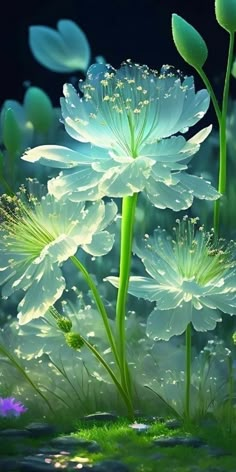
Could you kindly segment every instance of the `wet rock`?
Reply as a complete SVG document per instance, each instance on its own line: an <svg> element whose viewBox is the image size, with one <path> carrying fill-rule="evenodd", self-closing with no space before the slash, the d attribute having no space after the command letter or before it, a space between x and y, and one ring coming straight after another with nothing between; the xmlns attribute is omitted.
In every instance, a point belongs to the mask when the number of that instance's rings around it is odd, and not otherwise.
<svg viewBox="0 0 236 472"><path fill-rule="evenodd" d="M96 413L87 415L80 419L84 420L82 421L99 422L113 422L117 421L119 417L116 415L111 413L103 412L98 412Z"/></svg>
<svg viewBox="0 0 236 472"><path fill-rule="evenodd" d="M25 430L26 429L19 430L21 429L13 429L8 428L10 429L5 429L0 431L0 436L2 436L12 438L20 437L24 438L26 437L30 437L30 432Z"/></svg>
<svg viewBox="0 0 236 472"><path fill-rule="evenodd" d="M55 434L56 430L57 429L53 426L49 424L45 423L38 423L34 422L36 423L31 423L25 427L26 430L30 432L30 436L35 438L36 437L44 436L49 435Z"/></svg>
<svg viewBox="0 0 236 472"><path fill-rule="evenodd" d="M67 451L73 451L76 449L85 449L91 452L99 452L101 449L97 442L95 441L90 441L82 438L78 438L70 436L61 436L63 437L58 437L51 440L50 443L51 446L57 449L60 448L60 450Z"/></svg>
<svg viewBox="0 0 236 472"><path fill-rule="evenodd" d="M182 426L182 422L180 420L176 419L172 419L165 421L165 425L169 430L173 430L178 429Z"/></svg>
<svg viewBox="0 0 236 472"><path fill-rule="evenodd" d="M41 454L43 455L31 456L25 457L24 459L20 461L18 466L19 472L55 472L55 468L51 458L50 459L47 455Z"/></svg>
<svg viewBox="0 0 236 472"><path fill-rule="evenodd" d="M156 439L153 441L155 445L162 447L173 447L181 445L183 446L196 447L194 448L200 447L204 445L204 442L199 438L191 436L183 437L178 436L180 437L165 437Z"/></svg>
<svg viewBox="0 0 236 472"><path fill-rule="evenodd" d="M99 463L98 463L92 467L92 471L95 472L130 472L130 470L127 465L126 465L119 461L111 460L106 460Z"/></svg>

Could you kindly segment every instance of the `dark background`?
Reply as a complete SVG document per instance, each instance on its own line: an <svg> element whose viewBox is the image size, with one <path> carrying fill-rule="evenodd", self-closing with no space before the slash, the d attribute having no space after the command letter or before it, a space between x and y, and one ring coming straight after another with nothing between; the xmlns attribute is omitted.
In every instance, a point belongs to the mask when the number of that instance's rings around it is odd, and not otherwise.
<svg viewBox="0 0 236 472"><path fill-rule="evenodd" d="M57 74L49 71L35 61L28 46L28 28L32 25L42 25L56 28L56 24L59 19L72 19L84 30L90 43L93 57L102 54L110 64L116 67L126 58L130 58L136 62L145 63L152 68L159 69L162 64L170 64L179 68L186 74L195 74L197 89L202 86L201 80L197 78L195 71L184 62L177 52L173 43L171 31L171 13L178 13L198 29L207 43L209 51L209 56L205 69L209 77L213 81L218 97L221 96L228 44L228 34L216 22L214 12L214 0L109 0L32 0L30 4L24 0L4 3L5 14L2 9L0 33L1 55L1 72L0 103L9 98L22 100L25 89L23 82L28 81L33 85L41 87L49 94L55 106L59 105L59 98L62 93L62 85L70 78L65 74ZM236 96L234 83L230 93Z"/></svg>

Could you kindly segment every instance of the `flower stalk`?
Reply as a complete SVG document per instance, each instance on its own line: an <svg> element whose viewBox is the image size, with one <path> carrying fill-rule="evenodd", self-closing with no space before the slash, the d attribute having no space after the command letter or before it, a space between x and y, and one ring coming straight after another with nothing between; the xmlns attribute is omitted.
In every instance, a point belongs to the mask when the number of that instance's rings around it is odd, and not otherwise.
<svg viewBox="0 0 236 472"><path fill-rule="evenodd" d="M119 281L116 309L116 324L118 340L121 378L121 382L130 399L132 396L130 379L126 357L125 334L125 325L126 305L130 273L132 250L133 232L135 216L135 211L137 200L137 194L123 198L122 205L121 235L120 252Z"/></svg>
<svg viewBox="0 0 236 472"><path fill-rule="evenodd" d="M112 331L109 322L108 316L106 312L105 308L98 291L95 284L87 271L81 262L74 256L73 255L70 259L77 269L79 269L83 276L93 295L94 299L95 302L99 312L100 312L104 325L111 348L117 364L119 368L120 362L120 361L116 346L116 345Z"/></svg>
<svg viewBox="0 0 236 472"><path fill-rule="evenodd" d="M185 384L185 419L187 423L189 422L190 418L190 404L191 376L191 324L190 322L187 326L185 333L186 345L186 368L185 373L186 377Z"/></svg>

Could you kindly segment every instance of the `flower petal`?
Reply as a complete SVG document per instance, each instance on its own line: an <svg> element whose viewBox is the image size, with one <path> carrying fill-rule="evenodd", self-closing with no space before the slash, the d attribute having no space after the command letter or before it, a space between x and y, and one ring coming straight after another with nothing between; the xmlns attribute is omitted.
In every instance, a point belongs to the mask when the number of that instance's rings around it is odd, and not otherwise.
<svg viewBox="0 0 236 472"><path fill-rule="evenodd" d="M85 71L88 66L90 58L90 48L86 37L82 30L71 20L60 20L57 25L59 32L51 28L43 26L32 26L29 30L29 43L31 51L37 61L42 65L52 71L64 73L79 70Z"/></svg>
<svg viewBox="0 0 236 472"><path fill-rule="evenodd" d="M163 340L167 341L173 336L182 334L186 330L187 326L191 321L191 312L192 310L191 303L183 303L183 304L173 309L165 311L159 310L157 306L151 313L148 318L147 323L147 327L146 332L147 336L156 341L159 340Z"/></svg>
<svg viewBox="0 0 236 472"><path fill-rule="evenodd" d="M63 146L51 145L42 145L26 151L21 158L26 161L34 163L37 162L44 165L52 167L63 168L71 168L77 166L80 164L90 164L91 160L89 154L82 152L88 148L81 145L81 151L75 151L69 148Z"/></svg>
<svg viewBox="0 0 236 472"><path fill-rule="evenodd" d="M18 305L19 312L18 314L19 324L24 324L29 322L33 319L43 316L47 311L61 296L65 288L65 280L59 267L55 264L51 264L48 259L45 259L45 263L37 266L35 271L32 275L35 279L35 280L28 289L24 297Z"/></svg>

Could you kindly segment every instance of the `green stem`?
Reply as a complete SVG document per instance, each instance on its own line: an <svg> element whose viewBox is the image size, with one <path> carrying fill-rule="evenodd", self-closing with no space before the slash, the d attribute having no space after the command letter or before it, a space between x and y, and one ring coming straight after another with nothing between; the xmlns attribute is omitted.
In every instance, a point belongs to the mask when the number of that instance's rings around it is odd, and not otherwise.
<svg viewBox="0 0 236 472"><path fill-rule="evenodd" d="M227 147L226 126L228 105L229 89L231 73L232 65L233 61L234 43L234 33L230 33L229 47L227 65L225 79L223 95L222 106L222 113L220 123L220 130L219 128L220 136L220 155L219 170L218 191L222 194L224 194L226 190L227 172ZM215 233L217 236L219 232L220 212L220 199L215 201L214 214L214 225Z"/></svg>
<svg viewBox="0 0 236 472"><path fill-rule="evenodd" d="M128 288L130 273L132 250L133 232L135 216L135 211L137 200L137 194L123 198L122 203L121 235L120 250L119 281L119 285L117 297L116 312L116 325L118 337L120 362L122 385L131 399L131 386L127 363L126 356L125 329L126 302L127 300Z"/></svg>
<svg viewBox="0 0 236 472"><path fill-rule="evenodd" d="M103 366L106 370L112 379L118 390L126 405L128 412L129 418L132 419L134 418L134 413L132 403L129 397L117 379L117 378L113 371L104 359L92 344L89 343L84 337L80 335L81 339L84 343L90 350L95 356L98 360Z"/></svg>
<svg viewBox="0 0 236 472"><path fill-rule="evenodd" d="M228 360L229 382L228 380L228 397L229 395L228 404L228 417L229 431L232 432L232 428L233 410L233 403L234 387L233 368L233 363L232 356L230 353Z"/></svg>
<svg viewBox="0 0 236 472"><path fill-rule="evenodd" d="M51 412L54 414L54 411L50 404L48 400L40 390L37 386L31 379L27 374L24 369L17 361L12 354L7 351L1 344L0 346L0 353L1 353L10 360L13 365L22 375L26 380L32 387L37 393L46 403Z"/></svg>
<svg viewBox="0 0 236 472"><path fill-rule="evenodd" d="M190 322L187 326L185 334L186 344L186 369L185 376L186 374L185 387L185 418L187 422L188 423L190 419L190 399L191 379L191 324Z"/></svg>
<svg viewBox="0 0 236 472"><path fill-rule="evenodd" d="M95 284L87 271L81 262L74 256L73 255L70 259L76 267L76 268L80 270L83 275L86 282L91 290L92 294L93 294L96 305L101 315L110 345L116 361L116 362L119 368L120 364L120 361L116 345L107 314L105 308Z"/></svg>
<svg viewBox="0 0 236 472"><path fill-rule="evenodd" d="M212 102L217 118L220 127L221 119L221 112L216 96L209 80L207 76L202 68L196 68L197 71L204 83L209 94L211 98Z"/></svg>

